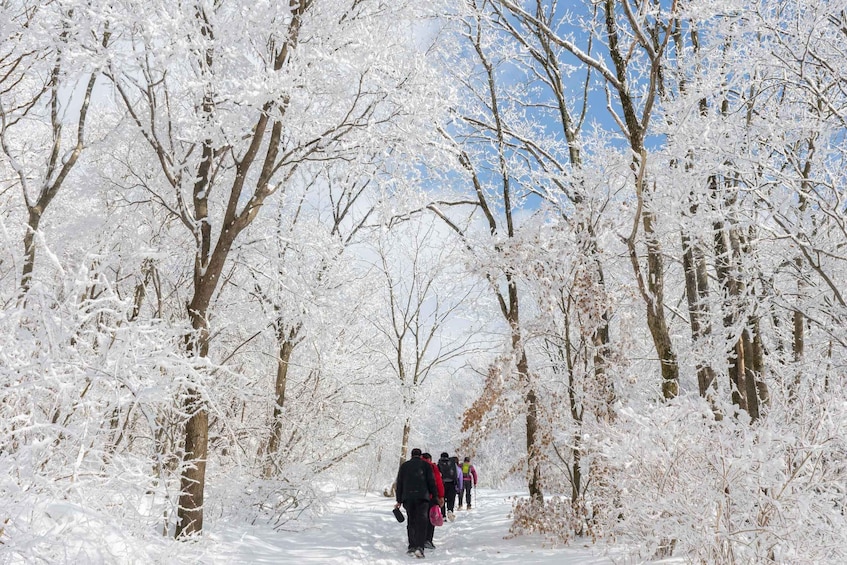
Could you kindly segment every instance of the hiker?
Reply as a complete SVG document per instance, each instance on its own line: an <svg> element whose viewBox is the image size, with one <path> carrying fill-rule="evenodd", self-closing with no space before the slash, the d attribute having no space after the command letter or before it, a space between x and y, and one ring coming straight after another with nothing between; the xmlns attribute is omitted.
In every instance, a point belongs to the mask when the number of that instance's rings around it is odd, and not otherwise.
<svg viewBox="0 0 847 565"><path fill-rule="evenodd" d="M456 495L461 491L461 482L459 479L460 469L458 465L458 459L455 457L450 457L447 452L442 452L437 464L439 470L443 481L445 494L445 508L444 515L450 521L454 521L454 515Z"/></svg>
<svg viewBox="0 0 847 565"><path fill-rule="evenodd" d="M468 510L471 510L471 488L477 484L477 474L475 468L470 462L470 457L466 456L461 466L461 469L463 481L463 491ZM459 504L458 508L462 510L462 496L460 493L459 500Z"/></svg>
<svg viewBox="0 0 847 565"><path fill-rule="evenodd" d="M444 504L445 487L443 483L442 477L437 464L433 463L431 454L427 453L422 453L422 459L430 464L434 474L438 496L431 499L428 511L428 515L432 507L437 506L441 508ZM436 549L433 541L435 526L427 517L427 531L426 540L423 546L428 549Z"/></svg>
<svg viewBox="0 0 847 565"><path fill-rule="evenodd" d="M406 510L407 516L408 554L412 554L419 558L423 558L429 520L429 514L430 500L438 496L435 478L431 465L421 458L422 453L419 448L413 448L411 454L411 458L399 467L396 482L396 510L402 505Z"/></svg>
<svg viewBox="0 0 847 565"><path fill-rule="evenodd" d="M459 462L458 457L451 458L454 460L457 466L457 474L458 472L457 481L457 495L459 506L461 509L462 503L463 477L461 463Z"/></svg>

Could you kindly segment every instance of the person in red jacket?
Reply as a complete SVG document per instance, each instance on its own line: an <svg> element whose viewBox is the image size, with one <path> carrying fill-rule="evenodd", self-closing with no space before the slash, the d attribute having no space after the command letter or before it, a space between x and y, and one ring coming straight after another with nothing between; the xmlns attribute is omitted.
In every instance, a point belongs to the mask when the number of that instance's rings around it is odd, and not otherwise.
<svg viewBox="0 0 847 565"><path fill-rule="evenodd" d="M427 453L423 453L421 457L422 459L431 465L435 479L438 496L431 499L430 502L430 511L433 506L443 507L444 503L444 497L445 495L444 486L441 474L436 463L433 463L431 454ZM429 521L427 521L428 528L426 541L424 547L430 549L436 549L433 541L435 526Z"/></svg>

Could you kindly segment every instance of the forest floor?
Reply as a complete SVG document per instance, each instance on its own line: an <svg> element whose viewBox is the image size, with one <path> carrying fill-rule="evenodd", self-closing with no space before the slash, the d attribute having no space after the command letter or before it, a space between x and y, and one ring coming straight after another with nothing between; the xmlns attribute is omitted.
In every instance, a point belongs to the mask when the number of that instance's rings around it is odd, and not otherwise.
<svg viewBox="0 0 847 565"><path fill-rule="evenodd" d="M393 500L374 493L338 493L328 505L325 513L308 529L297 532L255 531L250 533L226 531L214 533L216 550L204 559L205 563L273 564L329 564L333 563L383 565L399 563L426 562L446 564L595 565L610 565L633 562L610 554L603 554L602 548L587 541L577 540L569 546L553 546L536 536L509 537L511 497L517 494L478 488L472 510L455 511L456 520L436 529L434 540L437 549L427 550L425 559L421 560L405 554L407 543L405 523L399 524L392 514Z"/></svg>

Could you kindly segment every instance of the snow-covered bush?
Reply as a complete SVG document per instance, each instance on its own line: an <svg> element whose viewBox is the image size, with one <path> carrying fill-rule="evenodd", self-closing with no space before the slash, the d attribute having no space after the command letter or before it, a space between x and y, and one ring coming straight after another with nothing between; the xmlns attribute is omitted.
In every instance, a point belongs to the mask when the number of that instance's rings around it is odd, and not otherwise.
<svg viewBox="0 0 847 565"><path fill-rule="evenodd" d="M847 474L845 467L847 407L843 400L822 399L806 405L795 421L784 418L787 412L777 407L764 419L752 425L741 414L716 421L707 403L698 398L682 398L649 411L622 410L615 434L609 438L604 454L615 469L615 481L619 494L613 513L605 517L607 531L618 541L628 545L639 558L673 554L697 562L738 563L837 563L847 558L847 519L843 507Z"/></svg>

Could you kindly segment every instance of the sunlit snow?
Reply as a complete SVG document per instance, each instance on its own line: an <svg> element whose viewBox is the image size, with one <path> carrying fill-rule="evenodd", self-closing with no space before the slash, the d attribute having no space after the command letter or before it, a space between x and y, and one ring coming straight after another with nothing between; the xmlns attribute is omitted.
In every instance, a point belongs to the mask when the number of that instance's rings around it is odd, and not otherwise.
<svg viewBox="0 0 847 565"><path fill-rule="evenodd" d="M372 565L417 562L461 564L482 563L505 564L571 565L614 564L622 561L604 554L601 546L578 540L570 546L551 546L535 536L509 537L511 497L518 494L479 488L473 510L456 511L456 520L436 529L434 538L435 550L428 550L423 561L404 554L407 546L406 525L398 523L392 515L393 500L377 494L356 492L339 493L329 504L326 514L317 520L313 528L300 532L276 532L272 530L230 530L209 532L219 543L218 553L205 556L204 562L213 563L301 564L364 563Z"/></svg>

